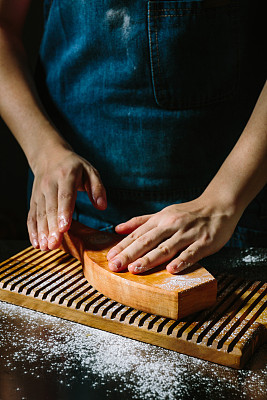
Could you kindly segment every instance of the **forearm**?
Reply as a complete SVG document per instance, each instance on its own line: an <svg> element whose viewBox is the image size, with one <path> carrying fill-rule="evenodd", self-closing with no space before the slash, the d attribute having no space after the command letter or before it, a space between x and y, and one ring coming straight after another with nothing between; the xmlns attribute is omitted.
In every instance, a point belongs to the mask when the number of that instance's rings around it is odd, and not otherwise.
<svg viewBox="0 0 267 400"><path fill-rule="evenodd" d="M25 52L19 34L9 29L1 23L0 28L0 52L1 56L0 67L0 114L14 135L21 146L32 168L34 167L37 154L43 153L45 154L58 146L69 147L57 131L46 114L37 94L31 74L29 69Z"/></svg>
<svg viewBox="0 0 267 400"><path fill-rule="evenodd" d="M204 197L220 196L220 200L231 207L234 212L241 214L247 206L259 192L267 182L267 83L266 83L257 102L253 112L243 132L235 146L225 161L216 175L207 188L204 193Z"/></svg>

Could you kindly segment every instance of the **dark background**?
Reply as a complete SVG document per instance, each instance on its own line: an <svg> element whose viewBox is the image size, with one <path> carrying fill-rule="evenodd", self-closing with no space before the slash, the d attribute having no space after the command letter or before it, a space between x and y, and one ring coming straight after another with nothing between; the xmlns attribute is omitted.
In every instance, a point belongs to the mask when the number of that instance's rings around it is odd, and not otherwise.
<svg viewBox="0 0 267 400"><path fill-rule="evenodd" d="M21 149L1 118L0 119L0 183L1 187L0 196L0 239L23 239L27 238L27 230L26 226L27 212L27 196L26 192L28 167L27 161ZM26 21L23 38L26 50L29 58L29 62L32 70L34 70L36 60L42 31L42 1L32 1L29 13Z"/></svg>

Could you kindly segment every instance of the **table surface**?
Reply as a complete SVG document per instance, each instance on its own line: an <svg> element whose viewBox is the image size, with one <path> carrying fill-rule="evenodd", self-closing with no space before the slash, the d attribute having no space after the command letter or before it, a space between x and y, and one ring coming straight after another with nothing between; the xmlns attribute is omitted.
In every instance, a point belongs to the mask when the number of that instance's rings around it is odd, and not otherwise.
<svg viewBox="0 0 267 400"><path fill-rule="evenodd" d="M267 379L267 344L259 348L244 370L235 370L130 339L6 303L0 301L0 400L33 400L126 399L182 399L250 399L260 400L266 399ZM202 264L212 273L224 271L252 280L267 280L267 249L257 249L251 248L245 250L223 249L218 253L203 260ZM27 241L0 241L0 262L29 246Z"/></svg>

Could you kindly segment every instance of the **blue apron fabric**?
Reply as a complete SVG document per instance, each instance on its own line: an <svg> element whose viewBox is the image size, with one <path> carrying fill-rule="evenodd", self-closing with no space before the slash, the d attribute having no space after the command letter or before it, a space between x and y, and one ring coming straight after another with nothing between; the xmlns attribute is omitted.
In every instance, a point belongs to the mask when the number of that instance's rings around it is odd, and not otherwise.
<svg viewBox="0 0 267 400"><path fill-rule="evenodd" d="M170 204L191 200L201 194L233 147L247 122L264 83L266 71L261 49L260 8L261 2L245 0L146 1L142 0L44 0L45 23L36 78L39 94L52 120L75 151L93 164L99 172L107 190L108 208L104 212L96 210L90 203L86 194L79 192L74 216L80 221L98 229L110 229L119 223L137 215L156 212ZM235 245L261 245L267 244L266 187L244 214L240 222L243 231L239 235ZM257 20L250 14L254 11ZM251 232L245 234L244 229Z"/></svg>

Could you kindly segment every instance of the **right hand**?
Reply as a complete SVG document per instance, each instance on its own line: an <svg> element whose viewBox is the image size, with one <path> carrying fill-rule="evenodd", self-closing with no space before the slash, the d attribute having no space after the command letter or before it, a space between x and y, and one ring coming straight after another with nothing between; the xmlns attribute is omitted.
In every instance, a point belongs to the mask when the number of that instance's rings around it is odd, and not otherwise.
<svg viewBox="0 0 267 400"><path fill-rule="evenodd" d="M58 248L61 244L63 233L69 229L76 200L77 190L82 191L86 191L94 207L100 210L104 210L107 206L106 193L98 172L88 161L74 153L72 150L62 148L54 150L46 157L42 156L39 160L37 160L33 169L34 175L34 180L30 205L27 223L30 241L34 247L43 250L52 250Z"/></svg>

